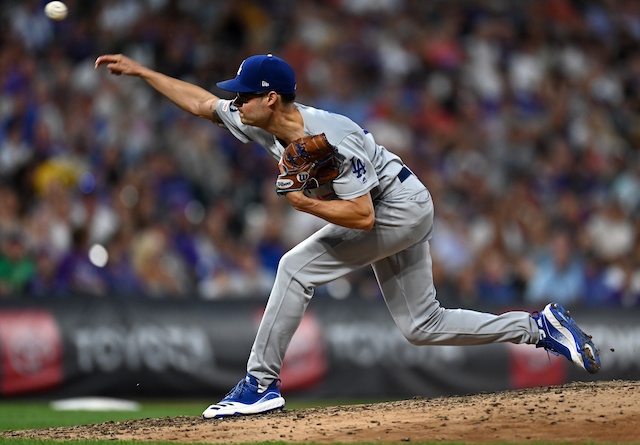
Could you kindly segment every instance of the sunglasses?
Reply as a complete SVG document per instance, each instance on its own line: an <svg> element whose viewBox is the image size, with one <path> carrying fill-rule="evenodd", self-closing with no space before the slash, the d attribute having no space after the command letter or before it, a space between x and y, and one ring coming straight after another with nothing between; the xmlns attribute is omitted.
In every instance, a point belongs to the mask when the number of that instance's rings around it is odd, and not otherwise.
<svg viewBox="0 0 640 445"><path fill-rule="evenodd" d="M239 105L244 104L255 98L260 97L267 95L270 91L262 91L264 92L244 93L236 93L236 96L233 102L235 105Z"/></svg>

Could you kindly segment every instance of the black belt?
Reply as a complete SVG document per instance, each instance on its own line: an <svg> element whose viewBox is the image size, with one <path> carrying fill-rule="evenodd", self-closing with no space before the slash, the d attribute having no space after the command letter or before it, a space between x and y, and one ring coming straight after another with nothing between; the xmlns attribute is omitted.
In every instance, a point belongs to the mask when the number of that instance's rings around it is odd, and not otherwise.
<svg viewBox="0 0 640 445"><path fill-rule="evenodd" d="M403 166L397 177L401 183L405 181L406 179L412 175L412 172L405 166Z"/></svg>

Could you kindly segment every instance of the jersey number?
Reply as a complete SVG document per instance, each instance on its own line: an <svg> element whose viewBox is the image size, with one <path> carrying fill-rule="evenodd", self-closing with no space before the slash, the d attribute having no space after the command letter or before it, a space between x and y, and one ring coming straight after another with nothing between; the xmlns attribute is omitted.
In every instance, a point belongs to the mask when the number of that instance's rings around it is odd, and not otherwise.
<svg viewBox="0 0 640 445"><path fill-rule="evenodd" d="M357 178L359 178L364 174L366 174L366 170L365 165L360 159L356 158L352 158L351 161L353 169L353 173L357 175Z"/></svg>

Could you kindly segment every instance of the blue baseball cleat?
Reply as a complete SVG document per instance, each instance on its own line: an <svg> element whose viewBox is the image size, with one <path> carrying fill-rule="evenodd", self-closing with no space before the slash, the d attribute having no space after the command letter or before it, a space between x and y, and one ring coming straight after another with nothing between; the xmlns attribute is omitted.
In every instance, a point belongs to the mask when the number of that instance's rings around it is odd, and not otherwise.
<svg viewBox="0 0 640 445"><path fill-rule="evenodd" d="M210 419L238 415L263 413L277 409L285 407L285 400L282 396L278 387L279 380L274 381L266 388L261 388L256 379L248 373L245 378L238 383L219 403L210 405L202 414L203 419Z"/></svg>
<svg viewBox="0 0 640 445"><path fill-rule="evenodd" d="M581 330L570 316L569 312L557 303L550 303L538 314L533 316L540 330L540 340L536 345L556 355L562 355L590 373L595 374L600 370L601 364L598 352L590 337Z"/></svg>

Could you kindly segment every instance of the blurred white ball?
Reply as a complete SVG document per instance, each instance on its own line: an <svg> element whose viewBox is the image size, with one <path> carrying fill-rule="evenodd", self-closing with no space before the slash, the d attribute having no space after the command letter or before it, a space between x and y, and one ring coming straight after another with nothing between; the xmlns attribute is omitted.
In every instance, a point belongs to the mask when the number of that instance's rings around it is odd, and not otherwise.
<svg viewBox="0 0 640 445"><path fill-rule="evenodd" d="M89 251L89 258L92 264L98 267L102 268L107 264L109 257L108 252L105 247L99 244L94 244Z"/></svg>
<svg viewBox="0 0 640 445"><path fill-rule="evenodd" d="M63 2L59 1L52 1L47 3L44 10L47 17L53 20L59 21L65 19L68 13L68 8Z"/></svg>

